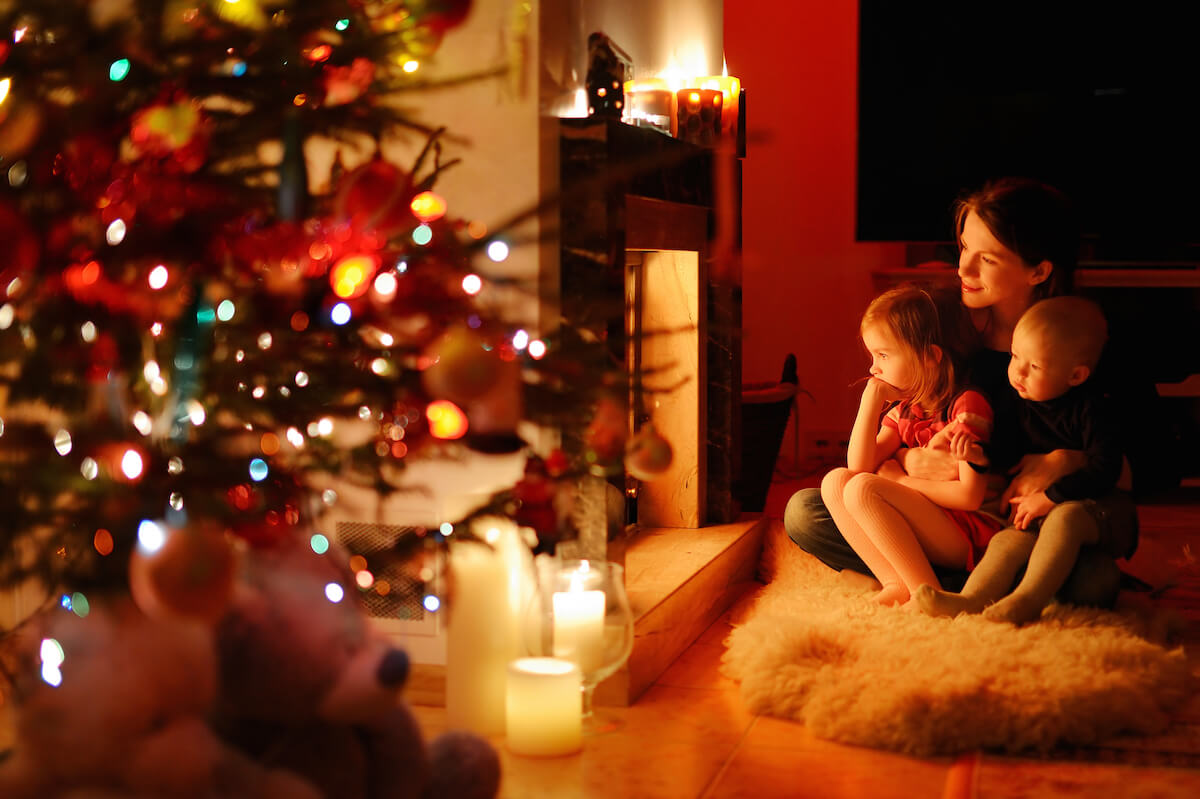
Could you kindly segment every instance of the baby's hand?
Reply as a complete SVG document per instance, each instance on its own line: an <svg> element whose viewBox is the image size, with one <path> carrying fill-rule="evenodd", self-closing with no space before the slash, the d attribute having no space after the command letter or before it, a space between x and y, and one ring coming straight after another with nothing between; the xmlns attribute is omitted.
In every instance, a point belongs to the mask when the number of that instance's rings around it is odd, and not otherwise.
<svg viewBox="0 0 1200 799"><path fill-rule="evenodd" d="M950 451L957 460L964 461L983 467L988 466L988 460L976 438L964 425L955 424L955 429L950 438Z"/></svg>
<svg viewBox="0 0 1200 799"><path fill-rule="evenodd" d="M1012 497L1010 520L1013 525L1021 530L1025 530L1032 521L1045 515L1057 504L1049 499L1045 492L1041 491L1034 494Z"/></svg>

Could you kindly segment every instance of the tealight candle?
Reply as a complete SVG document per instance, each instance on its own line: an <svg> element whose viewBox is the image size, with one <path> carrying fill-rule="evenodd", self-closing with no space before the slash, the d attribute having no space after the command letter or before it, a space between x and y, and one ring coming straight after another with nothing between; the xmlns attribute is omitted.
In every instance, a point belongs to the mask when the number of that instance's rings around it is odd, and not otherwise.
<svg viewBox="0 0 1200 799"><path fill-rule="evenodd" d="M554 756L571 754L580 750L582 745L582 714L581 673L577 664L556 658L521 658L512 661L508 667L506 705L506 744L515 755Z"/></svg>
<svg viewBox="0 0 1200 799"><path fill-rule="evenodd" d="M625 82L626 108L624 121L635 126L653 128L668 135L673 133L675 95L664 79L650 79Z"/></svg>
<svg viewBox="0 0 1200 799"><path fill-rule="evenodd" d="M556 657L569 659L579 664L582 671L588 673L595 671L602 665L603 642L603 625L606 598L604 592L599 590L583 590L583 580L585 576L583 572L572 575L569 590L564 592L554 592L552 598L553 620L553 652Z"/></svg>

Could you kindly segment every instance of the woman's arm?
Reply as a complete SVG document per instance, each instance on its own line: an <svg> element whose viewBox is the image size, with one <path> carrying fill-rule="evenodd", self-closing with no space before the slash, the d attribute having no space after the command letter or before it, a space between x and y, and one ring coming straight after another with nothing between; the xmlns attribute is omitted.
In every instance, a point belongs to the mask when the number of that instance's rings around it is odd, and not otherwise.
<svg viewBox="0 0 1200 799"><path fill-rule="evenodd" d="M1024 456L1015 468L1015 475L1001 497L1001 507L1007 505L1013 496L1026 496L1042 492L1061 478L1078 470L1086 464L1086 455L1080 450L1060 450L1042 454Z"/></svg>
<svg viewBox="0 0 1200 799"><path fill-rule="evenodd" d="M895 455L895 459L906 473L913 477L929 481L938 481L955 480L958 476L958 462L948 450L934 447L932 443L923 447L901 449Z"/></svg>
<svg viewBox="0 0 1200 799"><path fill-rule="evenodd" d="M916 490L941 507L964 510L978 510L982 503L986 493L987 485L986 475L975 471L966 461L957 462L958 475L956 479L948 480L929 480L907 476L901 478L898 482Z"/></svg>

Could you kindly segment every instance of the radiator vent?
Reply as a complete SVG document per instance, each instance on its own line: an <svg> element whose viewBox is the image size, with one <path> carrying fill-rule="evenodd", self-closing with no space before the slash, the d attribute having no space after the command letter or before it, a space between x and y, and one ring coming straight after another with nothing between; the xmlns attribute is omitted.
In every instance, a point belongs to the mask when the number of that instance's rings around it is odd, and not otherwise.
<svg viewBox="0 0 1200 799"><path fill-rule="evenodd" d="M384 580L390 589L385 595L373 590L363 591L359 597L370 615L376 618L416 622L425 621L427 614L422 603L422 586L410 575L405 573L397 559L380 556L396 549L397 543L406 536L416 535L417 527L346 521L338 521L335 528L338 540L353 553L363 555L371 563L377 585Z"/></svg>

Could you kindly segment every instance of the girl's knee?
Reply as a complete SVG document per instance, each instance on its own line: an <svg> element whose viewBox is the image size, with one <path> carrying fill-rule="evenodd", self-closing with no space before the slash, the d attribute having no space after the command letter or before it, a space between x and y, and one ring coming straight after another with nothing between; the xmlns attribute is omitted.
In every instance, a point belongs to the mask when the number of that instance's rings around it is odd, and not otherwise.
<svg viewBox="0 0 1200 799"><path fill-rule="evenodd" d="M840 467L831 470L823 477L820 489L822 496L826 496L829 492L833 491L839 494L844 490L847 483L855 474L845 467Z"/></svg>
<svg viewBox="0 0 1200 799"><path fill-rule="evenodd" d="M843 489L843 499L849 505L860 504L876 494L876 488L880 482L886 480L872 473L853 473L845 483Z"/></svg>

